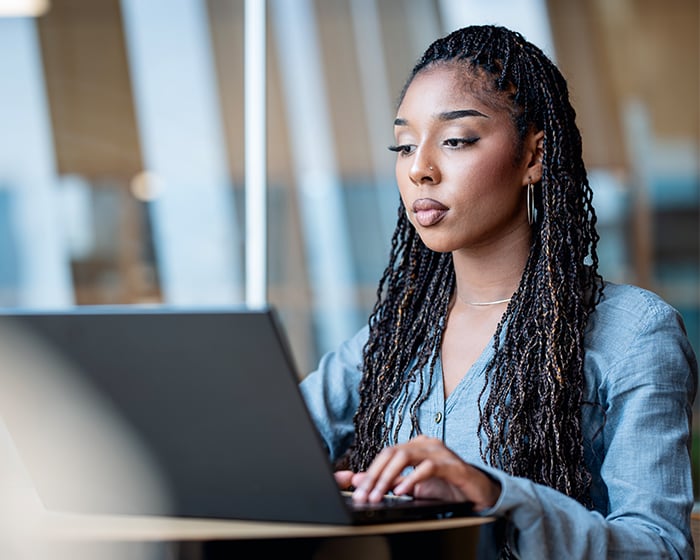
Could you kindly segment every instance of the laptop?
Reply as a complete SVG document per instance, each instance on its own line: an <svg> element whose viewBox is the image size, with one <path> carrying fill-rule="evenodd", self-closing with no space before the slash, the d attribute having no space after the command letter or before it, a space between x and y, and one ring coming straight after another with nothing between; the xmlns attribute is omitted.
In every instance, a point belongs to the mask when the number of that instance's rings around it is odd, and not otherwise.
<svg viewBox="0 0 700 560"><path fill-rule="evenodd" d="M471 504L389 497L380 505L357 505L337 488L328 456L306 408L297 384L300 379L275 308L186 309L163 306L81 306L61 311L0 310L0 419L4 422L45 508L54 511L336 524L341 525L445 518L473 514Z"/></svg>

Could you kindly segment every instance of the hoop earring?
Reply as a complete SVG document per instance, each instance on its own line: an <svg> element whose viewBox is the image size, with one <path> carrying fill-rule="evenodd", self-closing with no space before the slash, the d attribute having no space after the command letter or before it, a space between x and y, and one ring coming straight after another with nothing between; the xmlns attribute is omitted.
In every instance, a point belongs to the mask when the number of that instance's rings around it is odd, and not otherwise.
<svg viewBox="0 0 700 560"><path fill-rule="evenodd" d="M527 188L527 213L528 221L529 225L533 225L535 217L534 191L533 184L529 182Z"/></svg>

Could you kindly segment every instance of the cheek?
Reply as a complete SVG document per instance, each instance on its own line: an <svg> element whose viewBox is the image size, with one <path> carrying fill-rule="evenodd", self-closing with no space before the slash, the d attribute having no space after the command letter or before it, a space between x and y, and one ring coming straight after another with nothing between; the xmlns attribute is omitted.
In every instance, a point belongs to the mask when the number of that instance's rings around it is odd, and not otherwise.
<svg viewBox="0 0 700 560"><path fill-rule="evenodd" d="M461 175L464 179L466 183L472 185L475 190L484 195L495 194L503 194L519 188L521 180L519 171L515 167L510 159L502 157L493 157L480 160L478 167L466 168L461 171Z"/></svg>
<svg viewBox="0 0 700 560"><path fill-rule="evenodd" d="M401 203L404 211L409 221L413 224L413 215L409 208L410 200L405 196L403 191L400 190L399 195L400 193Z"/></svg>
<svg viewBox="0 0 700 560"><path fill-rule="evenodd" d="M402 205L406 214L408 221L415 226L412 213L409 211L410 197L410 189L414 186L406 179L405 175L400 175L397 170L396 179L396 184L397 184Z"/></svg>
<svg viewBox="0 0 700 560"><path fill-rule="evenodd" d="M398 189L402 200L405 204L407 195L412 185L406 174L404 170L397 165L396 168L395 178Z"/></svg>

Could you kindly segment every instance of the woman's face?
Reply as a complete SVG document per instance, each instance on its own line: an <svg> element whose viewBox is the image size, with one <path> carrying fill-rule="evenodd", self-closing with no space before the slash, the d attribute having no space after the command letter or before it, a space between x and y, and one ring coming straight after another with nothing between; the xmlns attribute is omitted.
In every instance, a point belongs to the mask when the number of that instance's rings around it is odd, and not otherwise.
<svg viewBox="0 0 700 560"><path fill-rule="evenodd" d="M535 183L541 179L541 134L528 133L522 145L518 142L516 132L509 113L505 108L495 109L497 103L486 105L475 96L464 77L464 69L458 66L439 66L424 70L416 76L408 88L398 110L395 125L396 176L402 200L410 220L427 246L434 251L445 252L491 248L509 244L512 239L529 239L526 203L526 187L529 182Z"/></svg>

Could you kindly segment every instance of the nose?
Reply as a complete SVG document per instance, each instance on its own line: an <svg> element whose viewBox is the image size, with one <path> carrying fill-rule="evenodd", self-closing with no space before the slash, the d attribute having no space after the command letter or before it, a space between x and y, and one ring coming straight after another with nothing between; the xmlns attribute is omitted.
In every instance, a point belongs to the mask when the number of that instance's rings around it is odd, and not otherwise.
<svg viewBox="0 0 700 560"><path fill-rule="evenodd" d="M409 171L409 177L414 184L419 185L427 183L430 184L434 184L440 181L440 174L438 166L432 160L429 155L421 150L418 150L416 153Z"/></svg>

